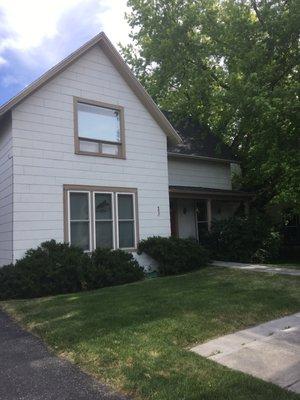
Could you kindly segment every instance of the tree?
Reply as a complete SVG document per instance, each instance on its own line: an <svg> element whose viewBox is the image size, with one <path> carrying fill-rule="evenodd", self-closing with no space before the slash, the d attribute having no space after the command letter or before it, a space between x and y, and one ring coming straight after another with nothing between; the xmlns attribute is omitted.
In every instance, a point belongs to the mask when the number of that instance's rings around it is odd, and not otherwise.
<svg viewBox="0 0 300 400"><path fill-rule="evenodd" d="M172 112L173 118L180 120L188 116L208 126L226 142L242 160L243 179L241 183L244 189L253 190L257 193L256 205L263 208L268 204L280 204L300 210L300 153L299 116L299 4L294 0L128 0L131 12L126 16L131 28L132 44L122 48L123 55L138 77L161 108Z"/></svg>

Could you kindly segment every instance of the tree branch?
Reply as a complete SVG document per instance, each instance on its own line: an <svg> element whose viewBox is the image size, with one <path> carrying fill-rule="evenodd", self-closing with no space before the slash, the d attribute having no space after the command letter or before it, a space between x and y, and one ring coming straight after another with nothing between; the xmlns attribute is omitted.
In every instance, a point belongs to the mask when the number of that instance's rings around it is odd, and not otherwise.
<svg viewBox="0 0 300 400"><path fill-rule="evenodd" d="M258 9L258 7L256 1L257 0L251 0L251 3L257 17L260 23L264 29L266 29L264 21Z"/></svg>
<svg viewBox="0 0 300 400"><path fill-rule="evenodd" d="M226 90L228 90L231 88L225 83L220 81L219 77L210 69L207 65L200 61L197 66L198 68L203 70L209 72L209 74L214 81L221 87ZM194 62L193 62L194 64L196 63Z"/></svg>

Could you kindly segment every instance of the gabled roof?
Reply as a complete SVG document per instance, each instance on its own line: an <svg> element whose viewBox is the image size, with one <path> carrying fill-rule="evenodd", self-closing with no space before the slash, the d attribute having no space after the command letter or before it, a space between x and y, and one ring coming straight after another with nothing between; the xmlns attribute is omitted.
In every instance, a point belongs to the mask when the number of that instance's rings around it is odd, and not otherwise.
<svg viewBox="0 0 300 400"><path fill-rule="evenodd" d="M19 93L0 107L0 117L17 105L26 98L40 88L65 69L82 55L94 46L98 44L109 59L129 86L159 125L172 142L177 143L181 143L181 138L165 116L158 108L150 96L134 75L105 34L101 32L63 60L57 64Z"/></svg>
<svg viewBox="0 0 300 400"><path fill-rule="evenodd" d="M196 122L190 118L188 118L178 123L173 123L173 125L182 139L181 143L177 144L170 143L168 147L168 153L170 157L198 158L206 159L223 162L232 162L236 163L239 162L237 157L232 151L229 146L225 144L222 140L207 127L198 122ZM171 115L169 115L171 119L172 121Z"/></svg>

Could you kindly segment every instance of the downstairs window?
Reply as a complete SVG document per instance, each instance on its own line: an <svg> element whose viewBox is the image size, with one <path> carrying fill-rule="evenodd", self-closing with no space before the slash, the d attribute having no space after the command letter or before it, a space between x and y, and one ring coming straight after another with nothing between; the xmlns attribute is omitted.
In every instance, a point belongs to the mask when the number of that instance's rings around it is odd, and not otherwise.
<svg viewBox="0 0 300 400"><path fill-rule="evenodd" d="M114 249L118 248L132 250L137 248L137 192L135 189L113 188L98 188L87 190L79 188L65 187L65 240L72 244L80 247L85 251L91 251L98 247L105 248Z"/></svg>

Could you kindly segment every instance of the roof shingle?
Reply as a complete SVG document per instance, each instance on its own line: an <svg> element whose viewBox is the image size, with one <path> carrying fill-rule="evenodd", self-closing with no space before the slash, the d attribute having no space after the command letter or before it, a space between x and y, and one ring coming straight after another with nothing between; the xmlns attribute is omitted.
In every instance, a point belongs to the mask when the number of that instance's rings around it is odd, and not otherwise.
<svg viewBox="0 0 300 400"><path fill-rule="evenodd" d="M173 123L174 127L182 139L182 143L176 145L172 144L168 144L168 152L172 154L201 157L205 157L226 160L230 160L238 162L238 159L229 147L216 135L203 125L194 122L191 118L189 118L179 123Z"/></svg>

